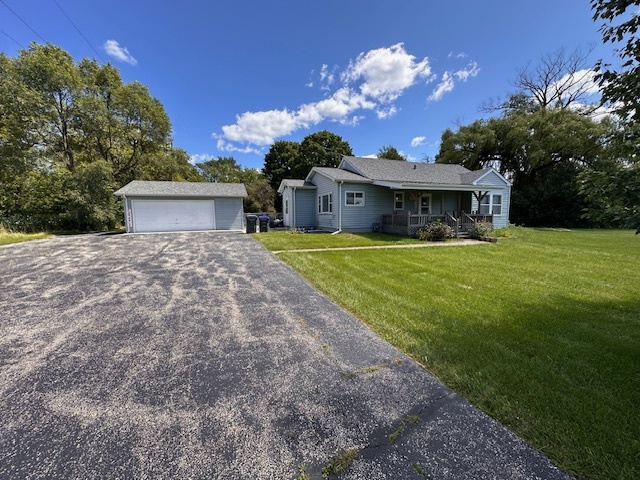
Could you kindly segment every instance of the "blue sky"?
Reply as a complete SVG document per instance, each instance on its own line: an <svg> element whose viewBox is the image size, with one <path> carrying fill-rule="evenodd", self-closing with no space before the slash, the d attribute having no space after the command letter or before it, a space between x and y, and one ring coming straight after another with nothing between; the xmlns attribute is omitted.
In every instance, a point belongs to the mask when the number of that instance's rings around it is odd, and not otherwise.
<svg viewBox="0 0 640 480"><path fill-rule="evenodd" d="M359 156L374 154L384 145L392 145L413 160L436 155L442 130L483 117L478 107L489 98L504 97L512 90L517 70L558 49L594 48L590 61L611 58L611 46L603 46L587 0L540 0L536 1L492 0L407 1L307 0L163 1L0 0L0 49L12 57L32 42L46 40L67 50L77 61L87 56L118 66L125 82L140 81L164 104L173 124L174 145L185 149L196 162L219 156L233 156L245 167L260 168L271 143L276 140L301 140L308 134L325 129L342 136Z"/></svg>

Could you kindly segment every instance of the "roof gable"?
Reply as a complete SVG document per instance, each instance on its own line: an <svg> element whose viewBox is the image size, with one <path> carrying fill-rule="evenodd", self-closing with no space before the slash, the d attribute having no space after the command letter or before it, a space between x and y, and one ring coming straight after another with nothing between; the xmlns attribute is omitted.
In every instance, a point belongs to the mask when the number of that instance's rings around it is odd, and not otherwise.
<svg viewBox="0 0 640 480"><path fill-rule="evenodd" d="M494 185L498 184L503 185L512 185L503 175L493 168L489 168L478 171L479 175L471 182L475 185Z"/></svg>
<svg viewBox="0 0 640 480"><path fill-rule="evenodd" d="M280 184L277 190L278 193L282 193L286 188L296 188L309 189L313 189L318 188L314 184L309 182L305 180L293 179L283 179Z"/></svg>
<svg viewBox="0 0 640 480"><path fill-rule="evenodd" d="M360 183L372 183L370 179L358 174L341 168L323 167L313 167L306 180L310 182L315 174L320 174L334 181L342 181Z"/></svg>
<svg viewBox="0 0 640 480"><path fill-rule="evenodd" d="M246 197L247 193L244 184L240 183L222 183L200 182L183 182L161 181L140 181L134 180L114 193L115 195L128 196L144 196L191 197L195 196L202 197Z"/></svg>

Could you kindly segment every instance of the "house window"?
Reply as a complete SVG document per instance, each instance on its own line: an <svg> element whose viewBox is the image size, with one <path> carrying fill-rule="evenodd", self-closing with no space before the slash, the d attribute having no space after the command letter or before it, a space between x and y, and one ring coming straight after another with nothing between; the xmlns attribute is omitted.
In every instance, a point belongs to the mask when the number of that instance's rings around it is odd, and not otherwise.
<svg viewBox="0 0 640 480"><path fill-rule="evenodd" d="M318 197L318 213L323 214L332 213L332 193L320 195Z"/></svg>
<svg viewBox="0 0 640 480"><path fill-rule="evenodd" d="M345 206L365 206L365 193L362 191L345 191Z"/></svg>
<svg viewBox="0 0 640 480"><path fill-rule="evenodd" d="M482 199L479 206L479 214L485 214L502 215L502 194L486 194Z"/></svg>
<svg viewBox="0 0 640 480"><path fill-rule="evenodd" d="M394 192L394 209L397 210L404 210L404 192Z"/></svg>
<svg viewBox="0 0 640 480"><path fill-rule="evenodd" d="M430 215L431 213L431 194L423 194L420 196L419 205L419 214L422 215Z"/></svg>
<svg viewBox="0 0 640 480"><path fill-rule="evenodd" d="M283 213L288 214L289 212L289 201L287 198L285 201L285 212Z"/></svg>

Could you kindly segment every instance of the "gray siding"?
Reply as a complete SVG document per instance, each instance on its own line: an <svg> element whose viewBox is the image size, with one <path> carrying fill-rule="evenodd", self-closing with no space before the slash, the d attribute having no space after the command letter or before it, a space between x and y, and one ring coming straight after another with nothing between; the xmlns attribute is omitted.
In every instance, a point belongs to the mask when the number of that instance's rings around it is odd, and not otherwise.
<svg viewBox="0 0 640 480"><path fill-rule="evenodd" d="M241 230L244 228L243 223L243 203L242 198L224 197L173 197L163 196L151 197L147 196L141 197L127 197L125 203L125 224L128 232L132 231L133 226L129 222L130 219L128 213L132 207L132 201L137 200L167 200L171 201L192 200L214 200L216 226L216 230Z"/></svg>
<svg viewBox="0 0 640 480"><path fill-rule="evenodd" d="M511 189L497 173L492 171L488 173L485 177L478 181L477 184L480 188L486 186L486 189L489 193L502 195L502 211L501 215L494 215L493 220L494 227L500 228L507 227L509 223L510 199L510 193ZM478 203L474 195L471 201L471 211L478 211L479 209Z"/></svg>
<svg viewBox="0 0 640 480"><path fill-rule="evenodd" d="M502 195L502 211L501 215L494 215L493 219L493 223L496 228L501 228L508 227L509 223L510 199L510 187L506 187L502 188L487 188L490 194L497 194ZM471 202L471 211L474 212L479 211L478 201L476 199L473 195Z"/></svg>
<svg viewBox="0 0 640 480"><path fill-rule="evenodd" d="M296 219L295 226L305 228L316 227L317 225L316 221L317 201L317 190L313 189L295 189L295 215Z"/></svg>
<svg viewBox="0 0 640 480"><path fill-rule="evenodd" d="M506 187L505 183L496 172L491 171L476 184L478 185L482 185L502 187Z"/></svg>
<svg viewBox="0 0 640 480"><path fill-rule="evenodd" d="M374 223L382 223L382 215L393 213L394 209L394 191L388 188L367 184L354 184L345 182L342 186L342 197L340 200L342 212L342 229L346 231L363 232L368 232L372 231ZM365 206L349 206L345 205L346 191L351 191L364 192L365 198ZM338 213L337 206L334 200L334 213ZM407 200L405 196L405 206Z"/></svg>
<svg viewBox="0 0 640 480"><path fill-rule="evenodd" d="M317 213L317 227L328 230L338 230L338 184L332 180L320 174L316 174L313 178L313 183L317 186L317 190L315 191L314 208L314 212L318 212L318 196L330 193L332 194L333 210L331 214L323 214Z"/></svg>
<svg viewBox="0 0 640 480"><path fill-rule="evenodd" d="M243 230L243 203L242 198L232 198L219 197L214 198L215 204L216 226L216 230Z"/></svg>

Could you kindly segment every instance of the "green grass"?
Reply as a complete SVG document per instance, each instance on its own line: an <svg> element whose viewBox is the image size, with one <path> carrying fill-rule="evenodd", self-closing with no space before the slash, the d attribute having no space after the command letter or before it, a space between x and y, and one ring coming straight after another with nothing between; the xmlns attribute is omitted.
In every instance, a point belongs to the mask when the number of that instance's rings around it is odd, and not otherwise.
<svg viewBox="0 0 640 480"><path fill-rule="evenodd" d="M633 231L591 230L562 231L515 228L497 243L449 248L331 251L303 253L287 252L279 256L337 302L355 314L380 335L422 363L449 386L521 436L566 471L582 479L640 479L640 238ZM291 248L304 248L298 243Z"/></svg>
<svg viewBox="0 0 640 480"><path fill-rule="evenodd" d="M252 236L264 244L267 249L271 251L293 250L306 249L318 249L348 247L391 245L425 243L415 239L382 233L341 233L336 235L332 235L328 233L292 233L287 231L285 232L269 232L252 234Z"/></svg>
<svg viewBox="0 0 640 480"><path fill-rule="evenodd" d="M5 245L22 242L28 241L48 238L52 236L51 234L47 233L13 233L0 230L0 246Z"/></svg>

